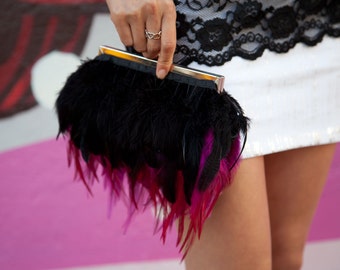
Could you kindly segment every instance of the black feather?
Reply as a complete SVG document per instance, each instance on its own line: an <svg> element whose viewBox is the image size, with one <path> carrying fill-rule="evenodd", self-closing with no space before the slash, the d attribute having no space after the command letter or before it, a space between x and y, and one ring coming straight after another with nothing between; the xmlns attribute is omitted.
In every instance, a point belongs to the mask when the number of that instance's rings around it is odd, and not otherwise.
<svg viewBox="0 0 340 270"><path fill-rule="evenodd" d="M193 80L180 82L169 75L165 80L159 80L151 72L136 71L128 67L121 66L114 63L110 57L102 55L93 60L85 61L68 79L60 93L56 102L56 107L59 123L59 133L68 133L73 144L81 151L83 159L87 162L91 155L99 156L109 161L112 168L118 168L122 166L129 168L129 175L135 182L139 172L145 165L159 169L158 184L167 200L173 203L176 199L177 185L176 178L179 171L183 173L185 199L189 205L193 191L196 185L203 191L208 188L218 171L221 159L225 158L228 153L233 142L240 132L246 133L248 125L248 119L244 116L241 108L235 99L225 92L220 94L210 84L205 86L200 82L195 85ZM201 154L204 143L204 138L209 130L213 130L214 138L213 150L206 162L199 179L197 180Z"/></svg>

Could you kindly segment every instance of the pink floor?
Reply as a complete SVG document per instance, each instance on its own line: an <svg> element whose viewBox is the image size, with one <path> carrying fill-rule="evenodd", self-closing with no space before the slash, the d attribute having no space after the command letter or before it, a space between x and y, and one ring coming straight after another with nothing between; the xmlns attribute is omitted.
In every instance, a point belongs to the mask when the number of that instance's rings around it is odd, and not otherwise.
<svg viewBox="0 0 340 270"><path fill-rule="evenodd" d="M159 235L153 235L153 219L151 211L147 211L134 220L126 235L122 228L126 211L123 205L119 205L113 209L112 216L108 219L108 197L101 184L97 184L94 189L94 197L90 197L82 184L73 182L73 172L67 168L65 147L62 141L49 140L41 143L6 152L0 154L0 269L46 269L123 262L175 258L179 257L175 245L175 232L170 235L165 246L159 240ZM340 216L338 211L340 203L340 144L337 151L325 190L311 230L309 241L315 241L340 238Z"/></svg>

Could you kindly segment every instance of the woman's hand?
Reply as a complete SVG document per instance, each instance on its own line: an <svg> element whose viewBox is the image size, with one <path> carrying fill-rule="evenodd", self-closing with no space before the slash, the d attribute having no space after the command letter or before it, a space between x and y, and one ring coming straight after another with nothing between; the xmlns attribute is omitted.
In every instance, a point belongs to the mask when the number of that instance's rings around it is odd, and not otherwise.
<svg viewBox="0 0 340 270"><path fill-rule="evenodd" d="M114 24L122 42L126 46L133 46L135 50L141 53L148 58L154 59L158 58L157 69L156 74L158 78L163 79L169 71L173 62L173 56L176 45L176 12L173 0L107 0L107 4L109 8L112 20ZM145 30L151 33L157 33L162 30L160 39L150 39L146 38Z"/></svg>

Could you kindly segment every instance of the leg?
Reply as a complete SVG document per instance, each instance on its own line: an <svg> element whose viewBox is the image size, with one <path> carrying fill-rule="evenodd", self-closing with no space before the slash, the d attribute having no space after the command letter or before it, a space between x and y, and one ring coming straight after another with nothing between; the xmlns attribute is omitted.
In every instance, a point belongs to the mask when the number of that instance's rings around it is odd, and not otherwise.
<svg viewBox="0 0 340 270"><path fill-rule="evenodd" d="M305 243L313 216L326 179L335 149L335 145L326 145L324 146L311 147L287 151L266 156L265 161L268 201L270 213L272 240L272 252L273 270L295 270L300 269L302 263L303 251Z"/></svg>
<svg viewBox="0 0 340 270"><path fill-rule="evenodd" d="M186 258L185 262L187 270L204 270L208 269L215 270L221 270L223 269L234 270L238 269L267 270L271 269L271 258L270 229L265 182L264 161L262 156L257 158L247 159L242 161L234 180L233 184L225 190L219 199L210 218L206 222L200 240L195 241Z"/></svg>

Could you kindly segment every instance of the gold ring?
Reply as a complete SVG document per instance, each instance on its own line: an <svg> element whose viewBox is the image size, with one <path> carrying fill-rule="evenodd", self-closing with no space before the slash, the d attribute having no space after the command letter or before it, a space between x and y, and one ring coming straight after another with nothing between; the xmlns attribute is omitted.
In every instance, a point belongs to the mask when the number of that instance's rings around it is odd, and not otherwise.
<svg viewBox="0 0 340 270"><path fill-rule="evenodd" d="M162 31L160 30L159 32L155 33L147 31L147 29L145 29L145 36L147 39L158 40L161 38Z"/></svg>

